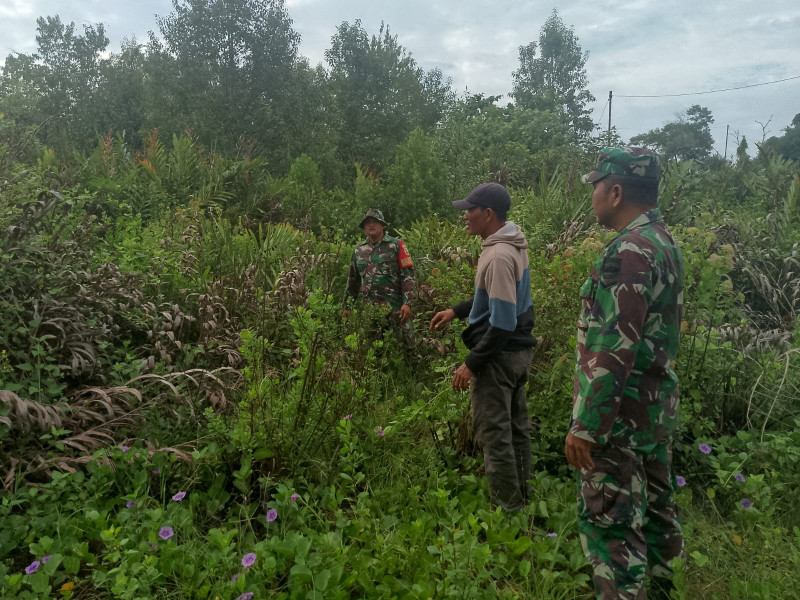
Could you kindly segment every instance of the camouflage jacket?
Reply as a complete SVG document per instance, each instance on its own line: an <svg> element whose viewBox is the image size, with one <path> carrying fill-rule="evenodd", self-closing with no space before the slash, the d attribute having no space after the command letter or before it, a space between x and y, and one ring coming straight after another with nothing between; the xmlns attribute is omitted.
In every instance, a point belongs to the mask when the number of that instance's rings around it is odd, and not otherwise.
<svg viewBox="0 0 800 600"><path fill-rule="evenodd" d="M387 304L396 311L403 305L412 303L415 286L413 263L404 243L396 238L387 235L379 242L373 245L368 238L356 246L351 261L348 279L344 297L344 305L347 309L351 300L357 298L360 292L366 301L377 304Z"/></svg>
<svg viewBox="0 0 800 600"><path fill-rule="evenodd" d="M600 444L608 443L645 450L672 437L676 424L679 400L678 378L673 368L678 350L683 296L683 260L680 250L665 224L658 209L653 209L637 217L606 247L580 291L583 305L577 325L577 361L573 395L573 411L570 432L576 436Z"/></svg>

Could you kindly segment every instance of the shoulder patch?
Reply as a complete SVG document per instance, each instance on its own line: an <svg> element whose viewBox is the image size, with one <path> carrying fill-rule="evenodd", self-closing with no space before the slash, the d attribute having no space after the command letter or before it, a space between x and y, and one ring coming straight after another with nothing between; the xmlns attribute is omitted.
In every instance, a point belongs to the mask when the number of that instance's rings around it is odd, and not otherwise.
<svg viewBox="0 0 800 600"><path fill-rule="evenodd" d="M610 285L616 282L620 274L622 263L622 259L618 257L608 257L604 259L600 275L600 280L603 285Z"/></svg>
<svg viewBox="0 0 800 600"><path fill-rule="evenodd" d="M404 269L413 267L413 263L411 258L409 254L403 241L398 241L398 264L399 268Z"/></svg>

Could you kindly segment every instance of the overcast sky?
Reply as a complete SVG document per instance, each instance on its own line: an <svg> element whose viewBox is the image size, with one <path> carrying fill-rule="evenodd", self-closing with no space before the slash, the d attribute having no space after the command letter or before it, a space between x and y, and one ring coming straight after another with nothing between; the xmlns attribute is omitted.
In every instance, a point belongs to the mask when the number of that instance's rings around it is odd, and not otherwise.
<svg viewBox="0 0 800 600"><path fill-rule="evenodd" d="M507 95L512 87L512 72L518 67L518 47L538 38L539 31L553 8L557 8L565 24L573 27L583 50L590 51L587 66L589 89L598 100L593 107L595 121L608 124L608 92L613 89L612 121L625 139L660 126L696 102L710 109L715 119L712 131L718 152L724 151L726 124L731 130L728 154L734 153L734 133L746 135L751 144L762 139L762 125L768 122L767 135L779 135L800 110L800 79L739 90L692 96L652 98L626 98L622 96L680 94L744 86L800 76L800 2L796 0L606 0L602 2L549 0L545 1L409 0L390 2L359 0L287 0L288 10L301 37L301 53L313 63L324 62L324 53L338 23L360 19L369 33L376 33L383 20L425 70L438 66L452 81L454 90ZM111 51L118 51L124 36L146 41L148 30L157 30L155 15L165 16L171 12L171 0L0 0L0 61L10 52L35 53L36 17L58 14L64 22L81 24L105 23Z"/></svg>

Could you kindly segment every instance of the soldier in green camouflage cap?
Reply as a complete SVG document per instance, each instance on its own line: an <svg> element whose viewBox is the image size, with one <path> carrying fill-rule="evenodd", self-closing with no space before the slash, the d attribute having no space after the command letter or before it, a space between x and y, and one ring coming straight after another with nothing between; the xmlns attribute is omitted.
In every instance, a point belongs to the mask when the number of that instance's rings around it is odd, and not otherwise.
<svg viewBox="0 0 800 600"><path fill-rule="evenodd" d="M657 155L647 148L631 147L618 147L614 148L604 148L599 155L596 170L583 176L582 179L583 183L589 183L593 184L609 175L614 175L633 178L643 183L652 182L657 186L660 175L660 166Z"/></svg>
<svg viewBox="0 0 800 600"><path fill-rule="evenodd" d="M578 519L583 549L593 568L597 599L643 599L645 577L651 575L652 592L646 596L669 598L674 560L682 557L683 538L673 497L674 481L671 471L672 440L678 417L679 394L678 379L673 367L678 352L683 292L683 262L681 252L665 224L657 205L659 169L658 158L650 149L625 147L602 149L596 170L583 177L585 182L594 184L592 203L599 224L619 232L602 253L580 291L583 306L577 324L577 360L573 394L573 414L564 449L569 463L579 470Z"/></svg>
<svg viewBox="0 0 800 600"><path fill-rule="evenodd" d="M404 243L397 238L386 235L385 231L387 224L381 211L376 209L368 209L363 216L360 225L368 237L356 246L351 261L347 284L344 297L344 316L349 318L351 303L361 294L368 303L387 305L392 311L390 318L397 328L401 341L408 346L413 346L413 333L411 325L411 308L415 287L413 262Z"/></svg>
<svg viewBox="0 0 800 600"><path fill-rule="evenodd" d="M377 209L370 208L365 212L359 225L360 228L364 229L366 221L371 218L378 222L379 224L383 226L384 230L387 226L386 222L381 211Z"/></svg>

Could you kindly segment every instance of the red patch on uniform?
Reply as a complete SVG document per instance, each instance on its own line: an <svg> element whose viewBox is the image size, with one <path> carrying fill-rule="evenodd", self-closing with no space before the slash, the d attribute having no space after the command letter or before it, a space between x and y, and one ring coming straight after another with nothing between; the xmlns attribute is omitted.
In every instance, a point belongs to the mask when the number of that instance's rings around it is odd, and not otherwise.
<svg viewBox="0 0 800 600"><path fill-rule="evenodd" d="M405 246L404 242L400 241L398 243L399 247L398 256L398 266L402 269L410 268L414 266L411 258Z"/></svg>

